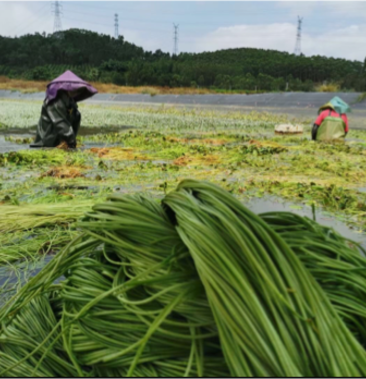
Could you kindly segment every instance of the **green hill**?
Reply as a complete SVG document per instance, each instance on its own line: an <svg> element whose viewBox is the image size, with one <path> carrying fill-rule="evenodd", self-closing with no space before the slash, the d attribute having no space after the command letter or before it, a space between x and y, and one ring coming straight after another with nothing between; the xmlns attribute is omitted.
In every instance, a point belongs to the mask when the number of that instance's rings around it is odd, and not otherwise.
<svg viewBox="0 0 366 379"><path fill-rule="evenodd" d="M182 53L177 56L172 56L159 50L151 52L126 41L122 36L117 39L109 36L85 30L72 29L49 35L37 33L16 38L0 37L0 75L11 77L39 80L49 80L69 69L88 80L111 82L121 85L197 86L225 89L256 90L312 90L317 83L330 82L337 82L342 89L361 91L366 90L365 67L363 62L317 56L306 57L273 50L242 48L199 53Z"/></svg>

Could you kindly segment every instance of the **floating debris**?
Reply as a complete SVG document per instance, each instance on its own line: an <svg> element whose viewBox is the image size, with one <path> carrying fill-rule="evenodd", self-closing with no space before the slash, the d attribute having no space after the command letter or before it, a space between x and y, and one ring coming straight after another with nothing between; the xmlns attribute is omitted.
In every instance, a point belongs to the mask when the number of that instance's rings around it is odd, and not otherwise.
<svg viewBox="0 0 366 379"><path fill-rule="evenodd" d="M303 132L303 128L301 125L285 124L280 124L275 126L275 133L278 134L302 134Z"/></svg>
<svg viewBox="0 0 366 379"><path fill-rule="evenodd" d="M45 173L40 176L43 177L53 177L63 179L70 179L81 177L85 177L85 174L81 173L79 169L75 167L61 166L63 167L56 167L52 168Z"/></svg>

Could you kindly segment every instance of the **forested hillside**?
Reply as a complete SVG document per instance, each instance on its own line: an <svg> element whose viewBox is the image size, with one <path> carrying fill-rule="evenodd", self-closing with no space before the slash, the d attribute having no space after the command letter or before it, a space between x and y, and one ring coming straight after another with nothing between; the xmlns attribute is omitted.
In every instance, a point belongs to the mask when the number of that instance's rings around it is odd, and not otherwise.
<svg viewBox="0 0 366 379"><path fill-rule="evenodd" d="M18 38L0 37L0 75L33 80L50 80L64 71L70 69L87 80L109 82L120 85L152 85L176 87L183 86L194 86L223 89L258 90L295 90L312 91L315 85L325 81L338 83L343 90L366 91L365 63L361 62L315 56L310 57L298 56L280 51L246 48L233 49L195 54L191 53L182 53L175 57L158 50L154 52L145 51L140 47L128 42L121 35L118 39L86 30L72 29L66 31L48 35L42 34L26 35Z"/></svg>

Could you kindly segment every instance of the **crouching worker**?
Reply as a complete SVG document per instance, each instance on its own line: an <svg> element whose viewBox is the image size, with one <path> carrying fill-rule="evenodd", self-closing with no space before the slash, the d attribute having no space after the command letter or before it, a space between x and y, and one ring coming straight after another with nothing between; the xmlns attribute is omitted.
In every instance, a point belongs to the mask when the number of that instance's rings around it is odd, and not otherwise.
<svg viewBox="0 0 366 379"><path fill-rule="evenodd" d="M69 148L76 148L76 139L79 129L81 120L81 116L78 110L77 103L86 99L97 93L97 90L89 84L78 77L69 70L48 84L46 94L37 128L36 140L30 146L35 148L48 147L56 147L61 144Z"/></svg>
<svg viewBox="0 0 366 379"><path fill-rule="evenodd" d="M319 114L313 126L312 133L312 140L332 140L344 138L347 134L349 129L347 115L351 110L347 103L346 103L338 97L334 97L331 101L319 108Z"/></svg>

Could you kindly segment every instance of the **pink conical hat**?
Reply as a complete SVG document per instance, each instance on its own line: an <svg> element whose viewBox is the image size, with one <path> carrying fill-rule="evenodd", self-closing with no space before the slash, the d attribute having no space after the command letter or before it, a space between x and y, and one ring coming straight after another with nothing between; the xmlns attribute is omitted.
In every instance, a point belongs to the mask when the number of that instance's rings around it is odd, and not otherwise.
<svg viewBox="0 0 366 379"><path fill-rule="evenodd" d="M77 102L87 99L99 92L87 82L80 78L68 69L67 71L55 79L47 85L46 97L48 101L55 99L59 90L69 91L73 91L81 88L85 89L74 99Z"/></svg>
<svg viewBox="0 0 366 379"><path fill-rule="evenodd" d="M68 70L62 74L51 82L49 85L53 83L62 82L74 82L83 83L88 85L89 84L82 79L69 70Z"/></svg>

